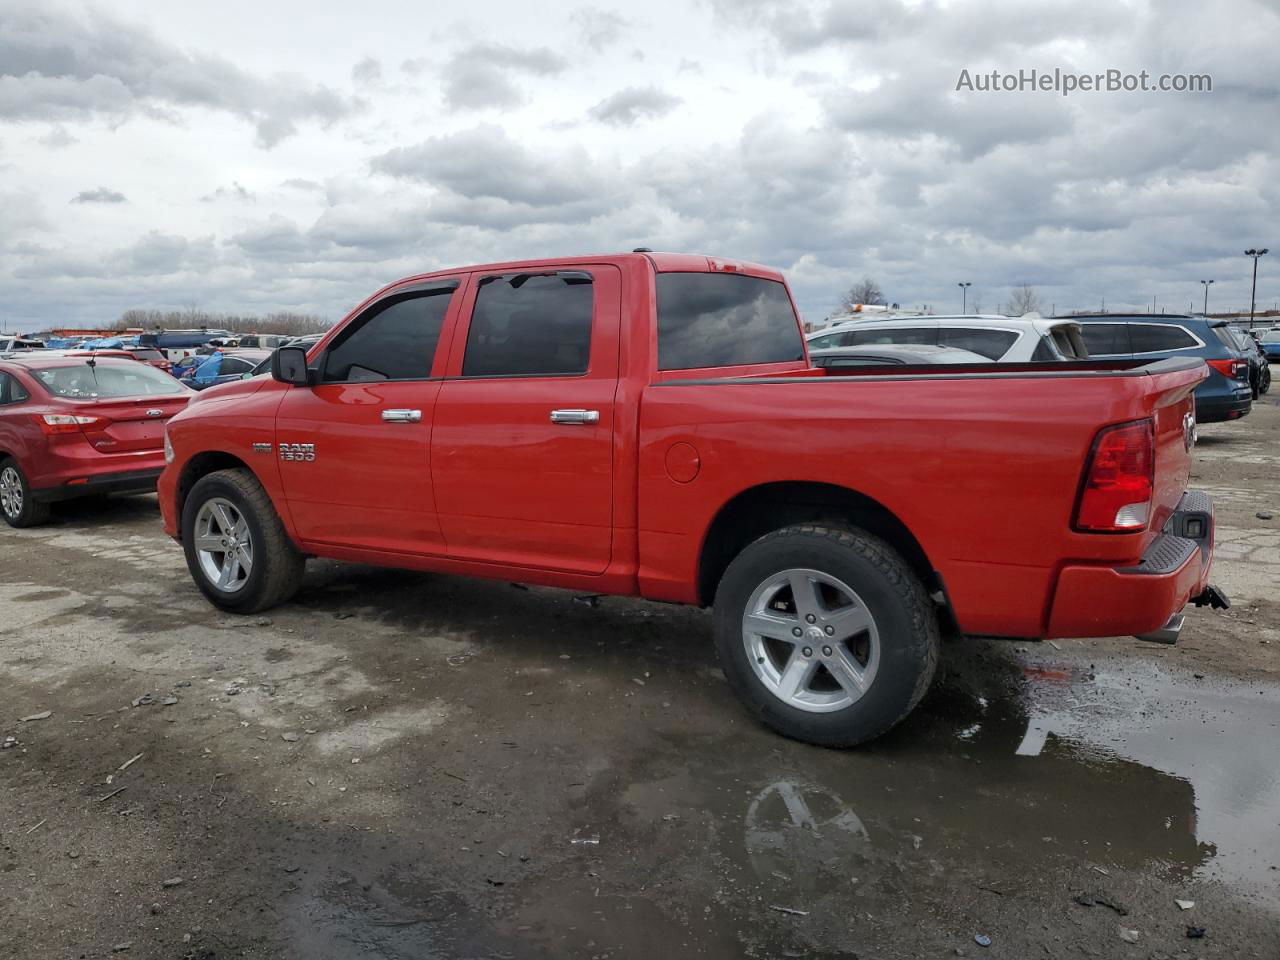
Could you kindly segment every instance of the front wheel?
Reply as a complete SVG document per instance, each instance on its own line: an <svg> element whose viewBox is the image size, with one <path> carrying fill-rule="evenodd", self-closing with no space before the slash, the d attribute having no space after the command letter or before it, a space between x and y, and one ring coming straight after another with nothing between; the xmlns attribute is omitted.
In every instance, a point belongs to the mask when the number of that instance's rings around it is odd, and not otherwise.
<svg viewBox="0 0 1280 960"><path fill-rule="evenodd" d="M714 612L716 640L721 663L730 685L755 716L779 732L795 739L824 746L849 747L877 738L902 720L922 698L935 672L939 649L938 623L923 584L897 552L884 541L857 529L803 525L776 530L751 544L730 564L717 590Z"/></svg>
<svg viewBox="0 0 1280 960"><path fill-rule="evenodd" d="M300 586L306 561L289 538L267 494L248 470L221 470L205 476L197 482L184 502L182 517L182 540L189 570L198 588L215 606L230 612L246 614L265 610L289 599Z"/></svg>

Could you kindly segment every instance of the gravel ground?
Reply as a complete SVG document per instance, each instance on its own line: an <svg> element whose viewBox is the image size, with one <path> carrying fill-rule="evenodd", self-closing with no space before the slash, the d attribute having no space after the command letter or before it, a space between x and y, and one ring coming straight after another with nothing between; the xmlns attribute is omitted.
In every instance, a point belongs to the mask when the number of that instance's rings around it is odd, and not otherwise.
<svg viewBox="0 0 1280 960"><path fill-rule="evenodd" d="M919 711L890 736L863 751L833 752L785 741L745 719L714 662L705 612L609 598L592 608L559 591L316 562L297 601L262 618L234 619L209 608L190 583L178 548L161 534L154 497L63 505L48 528L0 532L0 739L16 738L0 755L0 958L200 958L647 957L1280 957L1280 409L1265 401L1243 422L1202 427L1194 483L1215 496L1220 526L1216 580L1235 601L1230 612L1194 611L1176 648L1123 639L1025 644L959 641L946 647L941 678Z"/></svg>

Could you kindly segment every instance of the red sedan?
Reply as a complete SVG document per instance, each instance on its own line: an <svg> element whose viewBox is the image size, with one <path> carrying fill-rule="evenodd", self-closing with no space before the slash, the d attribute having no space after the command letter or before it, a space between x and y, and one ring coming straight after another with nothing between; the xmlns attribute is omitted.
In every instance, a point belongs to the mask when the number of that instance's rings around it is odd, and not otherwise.
<svg viewBox="0 0 1280 960"><path fill-rule="evenodd" d="M0 358L0 513L12 527L30 527L48 519L50 502L86 495L109 493L137 493L152 491L164 464L164 423L185 407L193 392L164 372L136 360L111 357L42 356L36 353Z"/></svg>

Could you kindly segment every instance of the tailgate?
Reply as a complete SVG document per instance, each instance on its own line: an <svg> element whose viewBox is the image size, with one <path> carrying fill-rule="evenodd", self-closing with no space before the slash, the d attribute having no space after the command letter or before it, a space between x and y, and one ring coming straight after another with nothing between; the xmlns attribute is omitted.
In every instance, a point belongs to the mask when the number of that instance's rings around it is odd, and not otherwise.
<svg viewBox="0 0 1280 960"><path fill-rule="evenodd" d="M1155 476L1151 523L1147 532L1147 543L1156 537L1178 505L1189 482L1196 426L1195 422L1194 389L1208 374L1208 367L1202 363L1197 368L1160 372L1159 363L1153 364L1150 376L1133 381L1145 386L1155 434Z"/></svg>
<svg viewBox="0 0 1280 960"><path fill-rule="evenodd" d="M84 434L91 444L102 453L114 454L157 450L162 449L165 423L188 405L191 394L185 391L182 395L110 399L85 405L84 414L100 418L99 422L84 427Z"/></svg>

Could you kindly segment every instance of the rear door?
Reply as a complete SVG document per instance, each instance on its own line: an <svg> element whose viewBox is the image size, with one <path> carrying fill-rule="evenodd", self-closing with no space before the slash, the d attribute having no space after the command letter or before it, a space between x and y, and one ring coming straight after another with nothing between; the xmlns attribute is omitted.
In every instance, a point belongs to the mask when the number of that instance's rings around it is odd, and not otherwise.
<svg viewBox="0 0 1280 960"><path fill-rule="evenodd" d="M613 448L619 348L620 270L610 265L589 265L531 273L475 274L470 281L446 379L436 405L432 445L432 469L442 529L450 557L587 574L601 574L609 564L612 546Z"/></svg>
<svg viewBox="0 0 1280 960"><path fill-rule="evenodd" d="M376 300L340 330L318 358L312 358L317 373L314 386L288 389L277 412L274 450L293 521L302 540L405 554L442 554L443 549L430 470L432 417L440 382L435 363L443 364L442 333L451 326L459 278L399 288Z"/></svg>

